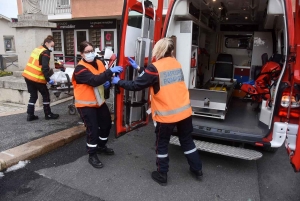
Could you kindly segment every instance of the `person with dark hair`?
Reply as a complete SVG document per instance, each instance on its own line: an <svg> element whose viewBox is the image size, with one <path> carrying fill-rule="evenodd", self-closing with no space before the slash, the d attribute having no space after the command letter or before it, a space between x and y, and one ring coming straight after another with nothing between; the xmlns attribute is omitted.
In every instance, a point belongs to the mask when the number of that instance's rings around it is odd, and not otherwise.
<svg viewBox="0 0 300 201"><path fill-rule="evenodd" d="M192 139L191 134L193 130L192 121L192 111L189 96L189 92L185 84L182 69L180 63L173 57L174 45L171 38L162 38L154 46L152 55L156 58L156 62L152 63L144 69L138 66L134 60L129 57L129 62L133 68L138 70L140 74L134 81L130 81L120 80L119 76L115 76L112 81L112 84L116 84L125 89L134 91L138 91L150 87L152 119L156 123L156 127L155 131L156 135L156 159L157 171L152 171L152 179L162 185L167 185L167 173L169 168L168 145L175 126L177 127L179 140L190 167L190 172L198 179L202 179L202 163L200 159L199 154Z"/></svg>
<svg viewBox="0 0 300 201"><path fill-rule="evenodd" d="M97 153L103 153L109 155L114 155L114 150L106 146L111 127L111 117L109 109L105 102L104 93L104 89L108 88L113 74L122 72L123 68L119 66L116 66L106 70L101 60L100 59L96 59L93 45L89 42L85 41L80 43L79 50L82 58L76 67L72 78L72 82L74 89L75 105L86 127L86 132L87 136L86 141L87 142L86 146L89 157L88 162L95 168L102 168L103 166L102 162L98 159Z"/></svg>
<svg viewBox="0 0 300 201"><path fill-rule="evenodd" d="M30 97L28 104L27 111L27 121L37 120L38 116L34 115L35 105L38 98L38 91L40 92L43 98L43 107L46 120L56 119L60 116L51 112L50 103L50 98L49 91L46 84L48 83L52 85L54 84L54 81L50 79L51 73L53 73L49 66L50 54L53 50L54 44L53 36L49 35L44 40L43 44L33 50L31 54L27 64L22 74L25 79Z"/></svg>

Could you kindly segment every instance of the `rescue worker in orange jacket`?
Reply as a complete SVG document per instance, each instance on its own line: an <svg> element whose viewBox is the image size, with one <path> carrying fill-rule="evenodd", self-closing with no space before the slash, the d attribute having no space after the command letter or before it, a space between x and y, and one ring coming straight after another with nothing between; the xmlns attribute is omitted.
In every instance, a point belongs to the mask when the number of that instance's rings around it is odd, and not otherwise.
<svg viewBox="0 0 300 201"><path fill-rule="evenodd" d="M105 102L104 93L104 89L109 88L111 78L113 74L122 72L123 68L118 66L106 70L101 60L96 58L93 46L90 42L85 41L80 44L79 48L80 54L82 58L79 62L74 71L72 78L72 82L74 89L75 105L86 127L87 139L87 151L89 155L89 159L88 160L91 165L96 168L102 168L103 166L96 153L104 153L108 155L114 155L114 150L106 146L111 127L111 117L109 109Z"/></svg>
<svg viewBox="0 0 300 201"><path fill-rule="evenodd" d="M53 50L54 45L53 36L49 35L44 40L43 45L38 47L33 50L31 54L28 62L24 70L22 75L25 79L30 97L28 104L27 111L27 121L37 120L38 116L34 115L35 105L38 98L38 91L40 92L43 98L43 107L46 120L52 119L56 119L60 116L51 112L49 91L46 84L48 83L52 85L54 84L54 81L50 79L51 74L50 73L49 60L50 62L50 54Z"/></svg>
<svg viewBox="0 0 300 201"><path fill-rule="evenodd" d="M168 38L163 38L156 43L153 50L153 55L156 59L156 61L144 69L139 67L130 57L129 61L132 67L138 70L140 74L135 81L128 81L122 80L117 76L113 77L112 84L117 84L121 87L128 90L137 91L150 87L152 119L156 122L156 127L155 131L156 135L156 159L157 171L152 172L152 179L162 185L167 185L167 174L169 167L168 147L171 136L176 125L178 131L180 143L188 162L190 166L190 171L197 179L201 179L202 175L202 163L200 159L199 154L192 139L191 134L193 130L192 121L192 111L189 98L189 92L185 84L182 69L180 64L173 56L174 45L172 39Z"/></svg>

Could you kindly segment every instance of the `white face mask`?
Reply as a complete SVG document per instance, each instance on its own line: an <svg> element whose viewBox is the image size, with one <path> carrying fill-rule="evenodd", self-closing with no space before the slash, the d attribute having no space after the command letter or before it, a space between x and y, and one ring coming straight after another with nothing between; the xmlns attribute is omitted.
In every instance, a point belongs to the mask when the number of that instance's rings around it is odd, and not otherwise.
<svg viewBox="0 0 300 201"><path fill-rule="evenodd" d="M51 51L53 51L55 49L52 47L47 48Z"/></svg>
<svg viewBox="0 0 300 201"><path fill-rule="evenodd" d="M87 61L88 62L92 62L93 61L95 57L95 53L93 52L88 53L84 54L86 62Z"/></svg>

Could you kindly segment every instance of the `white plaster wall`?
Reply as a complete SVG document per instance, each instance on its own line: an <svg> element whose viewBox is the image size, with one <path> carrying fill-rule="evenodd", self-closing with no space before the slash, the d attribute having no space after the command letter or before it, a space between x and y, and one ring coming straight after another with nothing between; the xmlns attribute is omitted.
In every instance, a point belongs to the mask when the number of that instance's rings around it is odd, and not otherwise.
<svg viewBox="0 0 300 201"><path fill-rule="evenodd" d="M52 34L50 28L39 28L29 27L27 28L17 28L16 35L16 36L19 40L16 41L16 43L18 58L19 69L22 70L24 69L28 61L30 55L33 49L41 45L47 36ZM53 55L51 52L50 67L52 67L53 69L54 65Z"/></svg>
<svg viewBox="0 0 300 201"><path fill-rule="evenodd" d="M16 37L16 28L11 28L8 23L10 22L2 18L0 18L0 54L6 54L5 51L4 47L4 43L3 36L5 35L14 36L15 44L17 40Z"/></svg>
<svg viewBox="0 0 300 201"><path fill-rule="evenodd" d="M252 60L251 65L262 65L261 56L262 54L267 53L269 58L273 53L273 46L272 33L270 32L254 32L254 41L252 53ZM256 39L259 39L256 41L261 41L261 43L256 42L255 43Z"/></svg>

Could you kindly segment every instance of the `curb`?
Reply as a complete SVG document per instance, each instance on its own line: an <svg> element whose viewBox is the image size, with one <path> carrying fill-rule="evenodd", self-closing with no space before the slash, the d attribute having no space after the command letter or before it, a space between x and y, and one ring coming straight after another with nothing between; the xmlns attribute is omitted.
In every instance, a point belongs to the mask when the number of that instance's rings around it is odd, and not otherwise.
<svg viewBox="0 0 300 201"><path fill-rule="evenodd" d="M85 135L85 125L76 126L41 138L35 140L21 145L4 151L0 152L0 172L16 164L20 161L29 160L42 155L53 150L58 148L76 139Z"/></svg>

